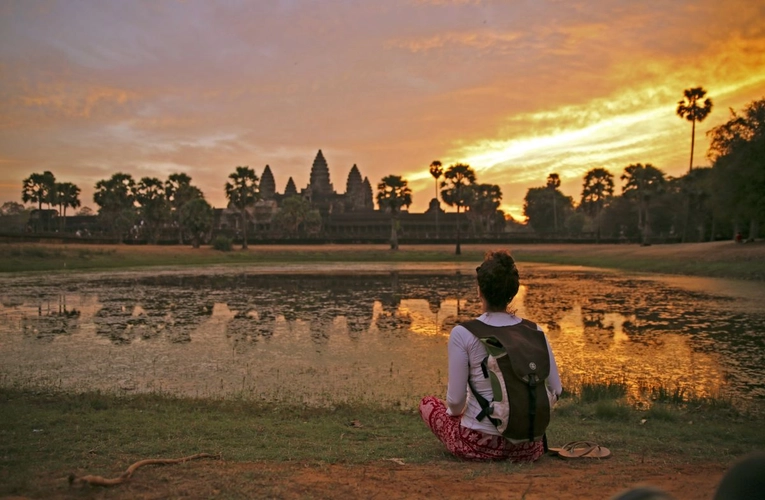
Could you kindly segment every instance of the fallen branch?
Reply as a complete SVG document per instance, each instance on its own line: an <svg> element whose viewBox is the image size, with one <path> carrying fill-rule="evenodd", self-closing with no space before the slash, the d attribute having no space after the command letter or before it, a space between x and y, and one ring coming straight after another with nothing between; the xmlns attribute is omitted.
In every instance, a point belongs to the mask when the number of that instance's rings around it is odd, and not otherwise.
<svg viewBox="0 0 765 500"><path fill-rule="evenodd" d="M147 459L141 460L129 466L127 470L118 477L110 479L94 475L76 476L72 473L68 478L70 486L83 486L87 484L97 486L113 486L118 485L130 479L135 471L139 468L146 465L163 465L183 463L192 460L204 458L221 459L221 454L216 454L200 453L195 455L174 459Z"/></svg>

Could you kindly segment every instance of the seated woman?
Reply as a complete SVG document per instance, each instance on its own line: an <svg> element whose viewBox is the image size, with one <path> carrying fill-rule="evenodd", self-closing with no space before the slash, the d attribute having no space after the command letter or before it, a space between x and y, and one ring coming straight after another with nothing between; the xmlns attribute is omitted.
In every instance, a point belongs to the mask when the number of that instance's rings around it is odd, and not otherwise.
<svg viewBox="0 0 765 500"><path fill-rule="evenodd" d="M493 394L490 379L484 376L481 363L487 356L487 350L483 343L464 326L458 325L452 329L448 344L448 371L449 375L446 402L432 396L424 397L420 404L420 414L427 425L453 455L463 459L486 460L510 460L516 462L529 462L537 460L544 452L543 441L512 442L504 438L489 418L479 418L482 408L472 391L479 393L484 398L492 402ZM484 261L477 269L478 292L484 311L477 319L487 325L495 327L519 325L523 320L508 310L508 306L519 290L519 276L514 260L507 250L488 252ZM544 380L551 408L562 392L559 374L552 350L545 336L550 365L549 376Z"/></svg>

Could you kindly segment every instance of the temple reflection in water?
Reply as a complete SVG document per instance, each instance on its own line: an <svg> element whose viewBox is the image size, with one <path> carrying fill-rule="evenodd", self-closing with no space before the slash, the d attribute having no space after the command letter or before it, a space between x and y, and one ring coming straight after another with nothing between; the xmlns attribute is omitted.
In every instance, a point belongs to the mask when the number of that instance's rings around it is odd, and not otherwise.
<svg viewBox="0 0 765 500"><path fill-rule="evenodd" d="M436 271L432 269L384 272L299 274L260 269L197 274L161 273L94 274L88 279L71 284L66 276L17 278L4 287L0 309L0 373L4 382L52 383L69 389L161 390L184 395L240 394L255 397L298 397L310 404L346 398L410 404L422 394L445 391L446 343L451 327L480 313L473 274L466 270ZM565 381L624 381L632 390L656 384L701 396L729 393L745 399L762 398L764 355L756 334L764 329L765 321L762 311L728 307L728 299L621 274L534 268L523 271L523 285L512 306L518 314L539 323L548 334Z"/></svg>

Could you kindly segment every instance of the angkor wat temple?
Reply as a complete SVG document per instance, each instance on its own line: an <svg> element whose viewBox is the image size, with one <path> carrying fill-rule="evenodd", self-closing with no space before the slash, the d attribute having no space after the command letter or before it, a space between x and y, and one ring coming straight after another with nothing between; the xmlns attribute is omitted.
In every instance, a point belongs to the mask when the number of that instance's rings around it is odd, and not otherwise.
<svg viewBox="0 0 765 500"><path fill-rule="evenodd" d="M265 167L260 182L261 206L275 201L277 207L284 198L291 196L299 195L310 202L313 208L318 209L322 215L330 213L361 212L374 210L373 192L371 184L366 176L363 180L357 165L353 165L347 177L345 193L341 194L336 192L330 178L328 165L321 150L319 150L311 167L309 184L298 192L291 176L288 180L283 193L277 193L275 180L269 165Z"/></svg>
<svg viewBox="0 0 765 500"><path fill-rule="evenodd" d="M259 185L261 199L248 210L252 230L248 230L248 239L269 241L296 237L284 233L273 220L282 203L288 197L298 195L309 201L311 207L319 212L322 220L321 230L311 235L301 234L302 238L319 239L329 241L386 241L390 237L391 221L388 213L375 208L373 187L368 177L363 177L357 165L353 165L348 174L344 193L338 193L330 179L328 164L320 149L311 166L309 185L298 191L292 176L288 179L283 192L277 192L275 179L270 166L266 166L261 176ZM400 237L409 240L434 240L444 238L453 238L457 228L457 218L454 212L445 213L438 200L432 198L427 212L416 214L403 210L400 216ZM230 206L216 215L216 232L231 233L235 238L239 233L241 219L238 210ZM464 214L460 221L461 231L466 237L470 234L471 221Z"/></svg>
<svg viewBox="0 0 765 500"><path fill-rule="evenodd" d="M308 185L299 190L290 176L282 192L277 191L275 178L270 166L266 166L259 179L260 199L247 209L247 238L250 243L264 243L284 241L301 242L387 242L391 234L391 215L375 207L375 188L368 177L363 177L356 163L351 167L346 179L345 192L338 193L331 181L328 165L323 153L319 149L311 167ZM439 200L432 198L425 213L412 213L403 209L398 217L399 239L403 242L449 242L455 239L458 221L462 238L496 239L504 234L505 222L501 215L490 222L481 221L467 210L458 217L455 210L445 212ZM220 234L239 242L242 235L242 218L239 210L230 205L225 208L214 209L213 228L205 238L207 243ZM312 211L318 212L319 217L314 216L309 227L307 223L288 229L280 223L279 213L285 200L296 195L307 201ZM113 239L109 228L101 227L99 218L91 215L66 216L66 231L74 237L85 233L91 239ZM167 244L179 241L177 226L167 225L159 237L160 242ZM20 219L12 231L29 233L31 226ZM137 231L123 241L144 242ZM56 227L55 210L42 211L53 215L47 226ZM63 233L47 235L58 238L67 237ZM35 233L35 237L46 237Z"/></svg>

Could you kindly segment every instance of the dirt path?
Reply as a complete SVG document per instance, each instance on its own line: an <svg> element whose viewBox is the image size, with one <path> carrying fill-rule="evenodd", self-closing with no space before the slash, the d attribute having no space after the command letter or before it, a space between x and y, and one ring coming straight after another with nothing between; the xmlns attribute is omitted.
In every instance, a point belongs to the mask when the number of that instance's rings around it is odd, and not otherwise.
<svg viewBox="0 0 765 500"><path fill-rule="evenodd" d="M139 470L130 482L113 488L87 487L83 489L70 489L61 474L56 478L40 479L45 498L62 499L83 498L136 499L189 498L264 498L287 499L373 498L388 499L419 498L440 498L563 499L607 499L629 487L644 483L660 488L679 499L710 499L727 466L718 463L676 464L677 457L654 457L647 461L638 456L623 456L601 461L566 461L552 457L544 457L534 465L510 466L503 464L467 463L444 459L434 463L413 465L384 460L362 465L333 465L290 463L195 462L177 466L147 467ZM87 471L100 474L105 471Z"/></svg>

